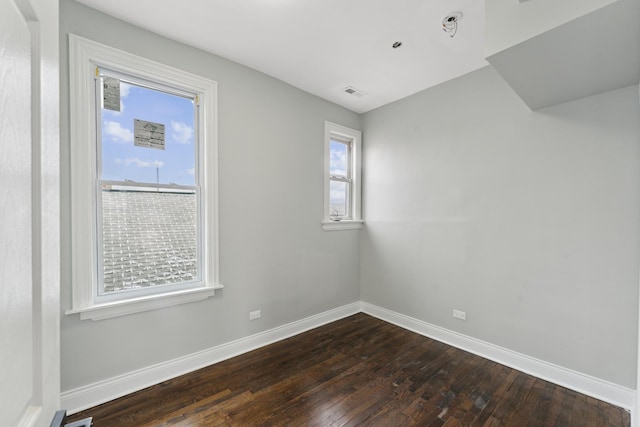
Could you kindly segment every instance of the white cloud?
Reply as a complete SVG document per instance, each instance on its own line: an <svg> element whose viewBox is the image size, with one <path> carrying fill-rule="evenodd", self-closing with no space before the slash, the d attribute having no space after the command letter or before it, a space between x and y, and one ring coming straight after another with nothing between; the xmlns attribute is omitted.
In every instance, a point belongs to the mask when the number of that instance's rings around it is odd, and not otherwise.
<svg viewBox="0 0 640 427"><path fill-rule="evenodd" d="M128 95L130 91L131 87L132 86L121 81L120 86L120 97L122 98L126 98Z"/></svg>
<svg viewBox="0 0 640 427"><path fill-rule="evenodd" d="M134 165L140 168L155 167L159 168L163 166L164 162L157 160L144 160L137 158L132 158L120 159L118 158L114 161L119 164L123 164L126 166Z"/></svg>
<svg viewBox="0 0 640 427"><path fill-rule="evenodd" d="M345 176L347 168L346 160L346 152L343 150L330 150L330 175L340 175Z"/></svg>
<svg viewBox="0 0 640 427"><path fill-rule="evenodd" d="M190 168L188 169L187 170L187 174L191 176L194 176L195 174L195 168Z"/></svg>
<svg viewBox="0 0 640 427"><path fill-rule="evenodd" d="M171 121L172 132L171 136L174 141L182 144L186 144L190 143L192 137L194 132L193 128L190 127L184 123L181 122Z"/></svg>
<svg viewBox="0 0 640 427"><path fill-rule="evenodd" d="M133 142L134 136L132 132L128 128L123 128L119 122L109 121L104 121L103 131L104 135L110 137L111 141L121 143Z"/></svg>
<svg viewBox="0 0 640 427"><path fill-rule="evenodd" d="M346 199L346 185L341 182L332 181L330 184L330 198L331 202L344 202Z"/></svg>

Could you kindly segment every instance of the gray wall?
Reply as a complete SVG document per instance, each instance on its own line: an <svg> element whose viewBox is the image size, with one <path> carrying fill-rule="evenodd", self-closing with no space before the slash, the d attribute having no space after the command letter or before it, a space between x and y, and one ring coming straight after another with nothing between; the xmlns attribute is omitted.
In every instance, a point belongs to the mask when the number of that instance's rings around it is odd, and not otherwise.
<svg viewBox="0 0 640 427"><path fill-rule="evenodd" d="M616 90L532 113L490 66L364 115L364 214L367 224L361 239L361 298L365 301L534 357L635 389L638 298L640 191L640 112L637 86ZM452 319L452 308L467 312L467 322Z"/></svg>
<svg viewBox="0 0 640 427"><path fill-rule="evenodd" d="M361 116L253 70L134 27L68 0L60 3L61 61L61 240L62 310L70 307L70 208L69 143L68 70L68 33L72 33L218 81L220 185L220 243L221 281L226 287L209 300L102 321L80 321L77 315L63 316L61 328L62 392L218 345L359 300L359 231L325 232L320 228L323 215L323 144L324 120L361 130ZM248 312L262 308L262 319L249 323Z"/></svg>

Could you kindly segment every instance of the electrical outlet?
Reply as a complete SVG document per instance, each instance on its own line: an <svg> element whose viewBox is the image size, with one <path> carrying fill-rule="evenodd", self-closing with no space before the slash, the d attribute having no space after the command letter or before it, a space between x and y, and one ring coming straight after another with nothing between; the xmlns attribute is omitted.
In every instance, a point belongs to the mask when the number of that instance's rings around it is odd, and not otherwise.
<svg viewBox="0 0 640 427"><path fill-rule="evenodd" d="M249 313L249 320L255 320L261 318L261 310L257 310Z"/></svg>
<svg viewBox="0 0 640 427"><path fill-rule="evenodd" d="M453 317L457 319L464 320L466 320L466 313L462 311L453 309Z"/></svg>

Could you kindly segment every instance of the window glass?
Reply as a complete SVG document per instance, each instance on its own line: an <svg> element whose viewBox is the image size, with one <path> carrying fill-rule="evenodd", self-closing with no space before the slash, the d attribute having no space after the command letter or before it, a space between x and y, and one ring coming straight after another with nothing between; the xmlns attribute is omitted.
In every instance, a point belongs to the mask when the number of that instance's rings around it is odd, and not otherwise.
<svg viewBox="0 0 640 427"><path fill-rule="evenodd" d="M349 208L349 185L347 182L337 181L330 181L330 218L342 218L348 216Z"/></svg>
<svg viewBox="0 0 640 427"><path fill-rule="evenodd" d="M101 246L99 258L98 296L162 285L174 285L202 280L198 248L199 206L196 168L198 151L195 136L196 110L195 95L188 96L122 79L105 71L100 75L101 105L98 169L98 233Z"/></svg>
<svg viewBox="0 0 640 427"><path fill-rule="evenodd" d="M349 150L349 145L346 143L338 141L331 139L330 144L330 175L335 176L348 177L348 168L349 160L348 156Z"/></svg>
<svg viewBox="0 0 640 427"><path fill-rule="evenodd" d="M109 293L153 286L195 281L198 277L197 260L197 210L196 197L194 191L174 192L159 192L154 189L133 188L103 185L102 194L102 235L103 293Z"/></svg>
<svg viewBox="0 0 640 427"><path fill-rule="evenodd" d="M194 125L195 113L194 100L184 97L130 83L120 82L120 111L109 109L102 102L101 139L101 171L103 180L130 181L166 184L195 185L196 158ZM140 133L146 127L160 125L164 126L164 140L154 144L145 144L141 141L136 142L136 120ZM158 129L155 135L161 135Z"/></svg>

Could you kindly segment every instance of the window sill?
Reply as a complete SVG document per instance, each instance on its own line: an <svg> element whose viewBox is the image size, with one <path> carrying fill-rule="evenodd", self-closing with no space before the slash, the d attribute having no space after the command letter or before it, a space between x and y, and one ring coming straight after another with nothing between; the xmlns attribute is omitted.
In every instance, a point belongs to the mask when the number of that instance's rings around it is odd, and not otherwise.
<svg viewBox="0 0 640 427"><path fill-rule="evenodd" d="M193 289L143 297L132 299L89 306L76 309L70 309L65 311L65 315L80 314L80 319L85 320L90 319L95 321L147 311L165 307L207 299L215 294L215 290L223 288L223 285L216 285L212 287Z"/></svg>
<svg viewBox="0 0 640 427"><path fill-rule="evenodd" d="M331 221L326 221L326 220L322 222L322 226L325 231L353 230L361 229L364 223L364 220L353 220Z"/></svg>

